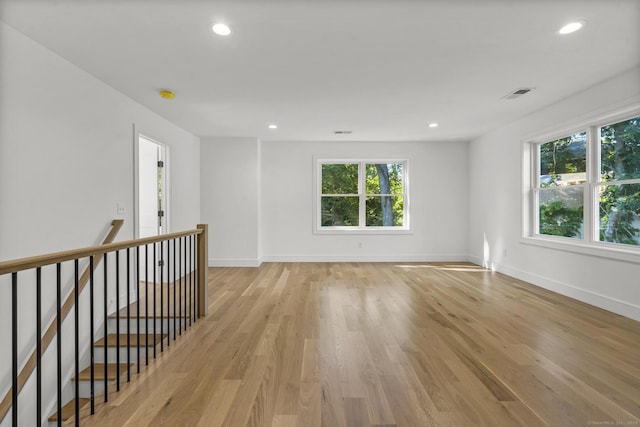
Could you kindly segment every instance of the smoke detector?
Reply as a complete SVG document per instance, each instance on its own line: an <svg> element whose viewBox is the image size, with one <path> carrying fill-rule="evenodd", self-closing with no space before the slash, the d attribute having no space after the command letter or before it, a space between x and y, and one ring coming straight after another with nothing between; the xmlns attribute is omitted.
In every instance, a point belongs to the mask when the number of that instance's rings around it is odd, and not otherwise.
<svg viewBox="0 0 640 427"><path fill-rule="evenodd" d="M535 88L519 88L502 97L501 99L506 99L508 100L517 98L533 90Z"/></svg>

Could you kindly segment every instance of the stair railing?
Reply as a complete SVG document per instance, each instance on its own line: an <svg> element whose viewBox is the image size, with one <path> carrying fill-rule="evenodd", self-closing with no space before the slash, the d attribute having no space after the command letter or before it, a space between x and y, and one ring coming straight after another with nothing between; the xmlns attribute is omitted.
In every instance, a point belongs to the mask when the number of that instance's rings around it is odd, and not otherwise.
<svg viewBox="0 0 640 427"><path fill-rule="evenodd" d="M19 394L33 371L40 362L38 356L45 352L55 336L56 332L56 320L54 317L41 340L37 343L36 347L28 358L26 363L20 372L17 379L17 388L13 386L8 390L0 404L0 421L2 421L12 406L13 394L14 389ZM112 221L111 228L101 245L112 243L123 225L124 220L117 219ZM62 322L74 306L74 296L72 292L66 299L61 309ZM87 267L80 278L79 283L79 291L81 292L89 279L89 267ZM37 301L37 311L41 313L41 301Z"/></svg>
<svg viewBox="0 0 640 427"><path fill-rule="evenodd" d="M132 360L140 374L141 348L145 354L144 364L148 364L152 347L154 359L158 343L161 351L171 344L171 325L173 330L173 340L199 318L207 315L208 226L200 223L196 229L121 242L111 243L122 223L112 222L113 228L102 245L3 262L0 262L0 279L10 275L11 298L11 385L0 405L0 424L8 413L12 412L12 426L24 425L19 420L18 406L21 392L34 370L36 374L36 424L42 426L42 388L43 366L42 359L49 344L56 338L56 383L57 425L62 425L63 412L62 375L63 362L62 350L64 318L73 310L74 315L73 338L74 402L73 413L76 425L80 424L80 410L83 404L80 398L80 349L89 347L90 390L89 394L90 414L94 414L96 398L95 362L95 315L101 316L104 324L102 328L104 388L102 393L104 401L108 401L109 384L108 365L108 346L115 340L116 352L115 390L120 391L121 369L120 345L123 338L126 342L126 382L131 380ZM35 271L36 303L36 349L19 371L18 325L18 286L28 286L19 282L19 273ZM56 309L55 318L42 336L42 268L55 266L55 293ZM89 342L80 344L80 320L82 290L89 284ZM62 302L62 269L69 264L73 265L71 289L66 301ZM102 285L102 310L96 310L94 303L98 285ZM120 334L121 310L126 311L126 336ZM109 334L108 317L115 314L116 335ZM94 272L102 260L102 280L96 280ZM88 263L87 271L79 275L80 262ZM145 316L144 335L140 333L141 314ZM121 301L121 284L126 285L126 297ZM160 333L158 338L156 316L160 312ZM135 307L135 325L131 318L131 306ZM115 310L109 311L109 302L115 300ZM130 332L134 325L137 331L135 339ZM131 283L135 283L135 295L131 295ZM152 314L153 328L150 332L149 318ZM109 261L116 263L109 270ZM159 286L160 306L157 299ZM144 313L140 311L144 301ZM116 271L109 277L110 270Z"/></svg>

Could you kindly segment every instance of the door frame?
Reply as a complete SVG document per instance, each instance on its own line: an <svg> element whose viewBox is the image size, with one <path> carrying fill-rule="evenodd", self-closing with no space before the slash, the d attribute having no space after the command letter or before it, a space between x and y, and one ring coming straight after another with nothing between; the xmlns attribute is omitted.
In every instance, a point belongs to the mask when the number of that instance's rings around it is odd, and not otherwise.
<svg viewBox="0 0 640 427"><path fill-rule="evenodd" d="M168 166L170 159L170 153L169 146L159 141L153 137L148 132L140 131L134 124L133 129L134 165L134 201L133 205L134 219L134 238L140 238L139 202L140 198L139 189L139 163L140 159L139 150L140 139L141 137L161 147L164 155L164 169L163 190L164 212L163 233L170 233L170 174Z"/></svg>

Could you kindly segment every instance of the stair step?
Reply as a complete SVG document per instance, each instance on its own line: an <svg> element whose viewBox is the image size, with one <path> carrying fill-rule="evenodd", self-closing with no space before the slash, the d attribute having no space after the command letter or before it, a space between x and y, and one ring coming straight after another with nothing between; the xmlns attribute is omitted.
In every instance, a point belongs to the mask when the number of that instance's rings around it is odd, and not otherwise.
<svg viewBox="0 0 640 427"><path fill-rule="evenodd" d="M61 420L66 421L75 415L75 399L72 399L66 404L62 407L61 414ZM90 398L79 398L79 405L81 409L83 407L90 402ZM47 420L50 422L58 422L58 413L56 412Z"/></svg>
<svg viewBox="0 0 640 427"><path fill-rule="evenodd" d="M147 339L149 344L149 348L159 344L161 340L168 337L167 333L162 336L159 333L155 335L155 344L154 341L154 335L152 334L147 335L143 334L139 335L140 339L140 346L143 347L146 345ZM107 334L107 347L117 347L117 334ZM133 347L137 346L138 338L138 334L130 334L129 346ZM127 343L127 333L123 334L120 334L120 347L126 347ZM101 338L93 344L96 347L105 347L105 342L104 338Z"/></svg>
<svg viewBox="0 0 640 427"><path fill-rule="evenodd" d="M164 319L168 318L173 319L174 316L173 311L173 295L169 307L169 312L167 312L166 300L163 304L163 308L161 309L159 303L156 307L156 315L154 316L152 312L145 314L145 307L144 303L140 305L140 319L149 318ZM193 308L188 300L187 303L187 309L185 313L184 299L181 303L181 307L176 307L177 312L176 314L176 318L189 318L190 314L192 314ZM127 318L127 305L118 311L113 313L108 316L109 319L118 318ZM129 311L131 319L137 318L138 303L133 301L129 306ZM151 302L148 309L153 311L153 306ZM165 314L161 317L161 310Z"/></svg>
<svg viewBox="0 0 640 427"><path fill-rule="evenodd" d="M131 318L128 323L126 317L110 317L107 322L109 331L115 332L119 326L120 334L126 334L127 329L134 334L144 335L145 331L149 331L152 335L154 328L158 334L162 329L165 333L170 329L172 332L175 324L176 329L180 328L185 329L188 325L189 319L177 317L174 322L174 318L161 317L153 318Z"/></svg>
<svg viewBox="0 0 640 427"><path fill-rule="evenodd" d="M94 363L94 381L105 380L105 367L104 363ZM113 363L107 363L107 379L111 381L115 381L117 377L117 364ZM91 381L91 367L89 366L80 372L78 377L80 381ZM127 364L120 363L119 375L126 373L127 369ZM129 365L133 367L133 364Z"/></svg>

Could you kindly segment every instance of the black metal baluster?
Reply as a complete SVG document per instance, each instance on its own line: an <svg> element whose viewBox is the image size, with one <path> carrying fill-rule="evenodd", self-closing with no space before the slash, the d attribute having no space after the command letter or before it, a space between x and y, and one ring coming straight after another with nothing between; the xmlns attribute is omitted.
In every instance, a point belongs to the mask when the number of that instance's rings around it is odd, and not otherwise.
<svg viewBox="0 0 640 427"><path fill-rule="evenodd" d="M186 294L187 288L187 263L186 265L187 257L187 240L186 236L182 238L183 242L183 267L184 265L183 274L183 284L182 288L183 294L183 304L184 312L181 311L181 319L184 332L187 328L187 298Z"/></svg>
<svg viewBox="0 0 640 427"><path fill-rule="evenodd" d="M127 289L126 293L127 315L126 328L127 326L127 358L126 362L127 366L127 382L130 382L131 378L131 368L130 345L130 303L131 305L130 296L130 276L131 278L130 263L131 259L130 248L127 248L126 251L127 262L126 263L126 273L127 277L126 281Z"/></svg>
<svg viewBox="0 0 640 427"><path fill-rule="evenodd" d="M170 311L171 303L171 292L169 292L169 273L167 273L167 347L171 346L171 327L168 325L171 321L171 309ZM163 261L160 270L160 286L162 286L164 273L164 240L160 244L160 257ZM167 239L167 258L169 258L169 242ZM160 351L162 351L162 346L160 346ZM164 335L161 337L164 338Z"/></svg>
<svg viewBox="0 0 640 427"><path fill-rule="evenodd" d="M183 255L182 246L182 238L178 238L178 265L179 271L178 278L179 276L178 291L178 317L179 321L178 328L179 334L182 335L182 286L183 280L182 259Z"/></svg>
<svg viewBox="0 0 640 427"><path fill-rule="evenodd" d="M107 322L108 298L108 260L107 253L104 253L103 258L104 267L103 271L104 285L104 299L103 304L104 326L104 394L104 402L108 402L108 326Z"/></svg>
<svg viewBox="0 0 640 427"><path fill-rule="evenodd" d="M90 310L90 386L90 396L91 414L95 414L95 365L94 334L94 276L93 272L94 268L94 256L90 256L89 261L89 276Z"/></svg>
<svg viewBox="0 0 640 427"><path fill-rule="evenodd" d="M190 308L189 297L190 293L189 286L189 278L190 274L189 269L189 237L185 235L185 284L184 293L185 303L184 307L185 313L184 312L185 322L185 332L189 326L190 316Z"/></svg>
<svg viewBox="0 0 640 427"><path fill-rule="evenodd" d="M18 301L17 294L18 290L17 286L18 282L18 276L16 271L12 275L12 423L14 427L18 427Z"/></svg>
<svg viewBox="0 0 640 427"><path fill-rule="evenodd" d="M171 263L171 247L170 242L171 241L167 240L167 265L168 263L167 272L167 338L168 336L167 343L167 347L169 347L171 339L170 338L171 335L170 330L170 321L171 317L170 312L170 292L171 270L170 271ZM174 273L175 278L175 265L173 265Z"/></svg>
<svg viewBox="0 0 640 427"><path fill-rule="evenodd" d="M61 362L62 364L61 345L62 342L61 335L61 263L56 263L56 307L57 349L57 425L62 426L62 369Z"/></svg>
<svg viewBox="0 0 640 427"><path fill-rule="evenodd" d="M116 380L116 391L120 391L120 337L119 306L120 284L120 264L119 255L120 251L115 251L116 271L116 307L115 311L116 325L116 374L115 372Z"/></svg>
<svg viewBox="0 0 640 427"><path fill-rule="evenodd" d="M198 308L196 286L196 270L194 267L196 257L195 256L195 246L193 242L194 238L192 237L189 241L189 262L191 265L191 304L193 304L191 311L192 318L194 324L196 321L196 312Z"/></svg>
<svg viewBox="0 0 640 427"><path fill-rule="evenodd" d="M199 269L203 267L199 263L199 253L197 243L197 237L194 241L194 264L195 268L194 273L194 288L195 292L194 305L194 322L197 322L199 313L199 305L200 291L199 293L200 286L199 282L200 278Z"/></svg>
<svg viewBox="0 0 640 427"><path fill-rule="evenodd" d="M140 246L136 246L136 293L137 325L136 333L137 345L136 355L137 373L140 373L140 309L140 264Z"/></svg>
<svg viewBox="0 0 640 427"><path fill-rule="evenodd" d="M189 260L188 258L189 272L189 326L191 326L191 322L193 315L193 292L192 285L193 269L191 265L191 244L192 236L189 236L189 240L188 244L189 248Z"/></svg>
<svg viewBox="0 0 640 427"><path fill-rule="evenodd" d="M164 351L164 347L163 345L162 338L164 335L164 326L162 322L162 299L164 292L162 292L162 242L160 242L160 351ZM153 245L154 264L153 277L153 287L154 293L157 286L155 273L158 268L158 264L155 260L155 255L158 250L155 243ZM156 304L154 300L153 305L154 311L153 322L154 326L153 331L153 357L157 356L156 355L156 345L155 324L156 320L155 311Z"/></svg>
<svg viewBox="0 0 640 427"><path fill-rule="evenodd" d="M177 271L176 262L176 239L173 239L173 247L174 251L173 255L174 271L174 275L173 280L174 278L173 293L173 324L174 342L176 339L176 269Z"/></svg>
<svg viewBox="0 0 640 427"><path fill-rule="evenodd" d="M79 260L75 258L74 263L74 321L75 325L74 329L75 333L74 342L75 382L75 425L80 426L80 406L79 385L80 381L79 374L79 303Z"/></svg>
<svg viewBox="0 0 640 427"><path fill-rule="evenodd" d="M153 357L156 358L157 351L156 350L156 342L157 337L156 334L156 295L157 281L156 272L158 267L157 256L157 246L155 241L153 244Z"/></svg>
<svg viewBox="0 0 640 427"><path fill-rule="evenodd" d="M148 365L149 361L149 353L148 349L149 345L148 337L149 339L148 331L149 327L149 323L148 296L149 296L148 289L148 278L149 274L148 267L148 253L149 249L148 244L145 247L145 364Z"/></svg>
<svg viewBox="0 0 640 427"><path fill-rule="evenodd" d="M184 236L184 255L185 259L184 261L185 265L184 292L184 330L186 331L189 326L190 316L190 308L191 306L189 302L189 267L188 260L189 240L188 236Z"/></svg>
<svg viewBox="0 0 640 427"><path fill-rule="evenodd" d="M37 390L36 419L38 424L42 423L42 368L41 359L42 347L41 340L42 340L41 327L41 267L37 267L36 272L36 346L37 344L36 353L36 363L37 371L36 384Z"/></svg>
<svg viewBox="0 0 640 427"><path fill-rule="evenodd" d="M164 266L161 266L160 271L160 351L164 351L164 291L162 287L162 271ZM162 242L160 242L160 258L162 261ZM167 323L167 329L170 327Z"/></svg>

